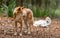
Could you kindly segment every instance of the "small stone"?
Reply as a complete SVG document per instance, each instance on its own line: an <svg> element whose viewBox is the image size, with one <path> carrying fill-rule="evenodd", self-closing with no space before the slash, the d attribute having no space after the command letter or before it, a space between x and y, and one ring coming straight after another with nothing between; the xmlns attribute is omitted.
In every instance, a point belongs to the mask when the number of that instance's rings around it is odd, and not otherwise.
<svg viewBox="0 0 60 38"><path fill-rule="evenodd" d="M22 33L18 34L21 36L22 36Z"/></svg>
<svg viewBox="0 0 60 38"><path fill-rule="evenodd" d="M31 32L28 32L28 34L31 34Z"/></svg>
<svg viewBox="0 0 60 38"><path fill-rule="evenodd" d="M7 30L4 30L4 34L6 31Z"/></svg>
<svg viewBox="0 0 60 38"><path fill-rule="evenodd" d="M17 35L17 33L14 33L14 35Z"/></svg>
<svg viewBox="0 0 60 38"><path fill-rule="evenodd" d="M27 33L27 31L23 31L26 33Z"/></svg>

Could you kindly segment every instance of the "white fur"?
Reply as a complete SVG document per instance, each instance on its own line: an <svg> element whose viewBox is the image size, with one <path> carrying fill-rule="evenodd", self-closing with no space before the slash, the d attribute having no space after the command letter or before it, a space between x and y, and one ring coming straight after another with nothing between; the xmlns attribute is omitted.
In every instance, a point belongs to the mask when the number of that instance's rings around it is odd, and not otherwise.
<svg viewBox="0 0 60 38"><path fill-rule="evenodd" d="M51 19L48 17L47 16L45 20L42 20L34 21L34 24L32 25L37 26L44 26L42 27L47 26L51 24Z"/></svg>

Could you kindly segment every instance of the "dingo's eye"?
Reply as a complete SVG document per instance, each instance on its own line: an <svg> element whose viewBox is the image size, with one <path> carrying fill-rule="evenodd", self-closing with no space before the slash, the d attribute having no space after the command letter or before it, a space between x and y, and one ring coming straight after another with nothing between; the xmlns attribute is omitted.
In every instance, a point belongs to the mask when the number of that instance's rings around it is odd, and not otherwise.
<svg viewBox="0 0 60 38"><path fill-rule="evenodd" d="M49 23L48 20L47 23Z"/></svg>

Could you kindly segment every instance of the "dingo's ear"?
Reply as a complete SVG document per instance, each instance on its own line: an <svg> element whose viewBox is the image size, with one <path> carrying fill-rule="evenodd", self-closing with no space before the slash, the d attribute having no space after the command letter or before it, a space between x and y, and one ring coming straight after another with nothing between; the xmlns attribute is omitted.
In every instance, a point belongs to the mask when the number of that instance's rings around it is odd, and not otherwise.
<svg viewBox="0 0 60 38"><path fill-rule="evenodd" d="M23 8L25 7L23 6L22 6Z"/></svg>
<svg viewBox="0 0 60 38"><path fill-rule="evenodd" d="M24 9L24 7L20 7L23 9Z"/></svg>
<svg viewBox="0 0 60 38"><path fill-rule="evenodd" d="M20 7L23 9L24 9L24 6Z"/></svg>
<svg viewBox="0 0 60 38"><path fill-rule="evenodd" d="M21 11L23 10L23 7L20 7L16 10Z"/></svg>
<svg viewBox="0 0 60 38"><path fill-rule="evenodd" d="M22 9L18 8L18 12L19 11Z"/></svg>

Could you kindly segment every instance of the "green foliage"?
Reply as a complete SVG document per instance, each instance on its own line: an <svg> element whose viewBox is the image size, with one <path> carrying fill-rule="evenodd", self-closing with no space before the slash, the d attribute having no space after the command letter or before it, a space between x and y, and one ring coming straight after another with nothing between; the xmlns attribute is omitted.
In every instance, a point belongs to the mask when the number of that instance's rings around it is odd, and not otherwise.
<svg viewBox="0 0 60 38"><path fill-rule="evenodd" d="M33 16L36 16L36 6L32 6L32 8L31 8L33 12Z"/></svg>
<svg viewBox="0 0 60 38"><path fill-rule="evenodd" d="M47 13L46 14L47 10L46 9L34 6L32 6L32 9L34 17L44 17Z"/></svg>
<svg viewBox="0 0 60 38"><path fill-rule="evenodd" d="M3 8L0 8L0 17L3 12Z"/></svg>
<svg viewBox="0 0 60 38"><path fill-rule="evenodd" d="M60 14L58 12L57 14L54 12L58 10L48 7L50 8L44 8L40 7L32 6L32 9L34 17L44 17L48 16L52 18L55 17L56 17Z"/></svg>
<svg viewBox="0 0 60 38"><path fill-rule="evenodd" d="M3 8L0 8L0 13L2 13L3 12Z"/></svg>
<svg viewBox="0 0 60 38"><path fill-rule="evenodd" d="M23 3L24 7L28 7L28 8L31 8L33 12L34 17L45 17L45 16L49 16L53 18L53 17L57 17L60 16L60 11L59 10L60 10L60 3L59 0L47 0L45 1L45 0L39 0L39 1L36 1L36 0L29 0L28 2L27 0L24 0L24 3ZM6 4L2 3L2 5L0 7L2 7L2 8L0 8L0 15L1 15L1 13L5 13L6 15L12 17L13 16L13 10L15 6L17 4L17 5L20 5L18 3L20 3L20 1L19 0L17 1L16 0L10 0L10 1L8 1L9 2L9 5L8 6ZM45 2L47 2L45 3ZM6 1L5 2L6 2ZM17 2L17 3L16 2ZM15 4L16 3L16 4ZM59 8L59 9L58 9Z"/></svg>
<svg viewBox="0 0 60 38"><path fill-rule="evenodd" d="M60 16L60 9L56 9L55 13L59 18Z"/></svg>
<svg viewBox="0 0 60 38"><path fill-rule="evenodd" d="M3 7L3 11L7 16L12 17L13 15L13 10L15 6L15 0L12 0L10 1L8 6L4 4L3 3L2 9Z"/></svg>

